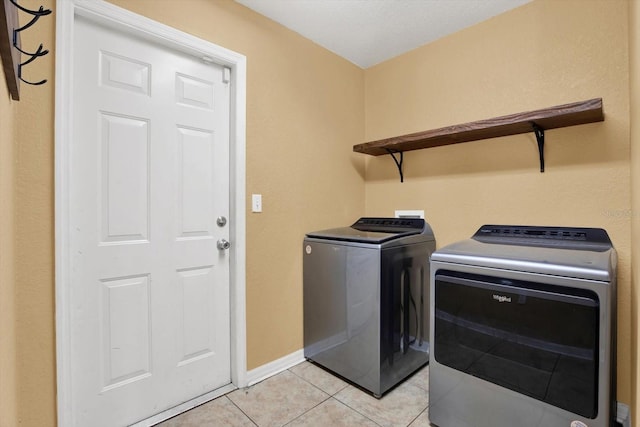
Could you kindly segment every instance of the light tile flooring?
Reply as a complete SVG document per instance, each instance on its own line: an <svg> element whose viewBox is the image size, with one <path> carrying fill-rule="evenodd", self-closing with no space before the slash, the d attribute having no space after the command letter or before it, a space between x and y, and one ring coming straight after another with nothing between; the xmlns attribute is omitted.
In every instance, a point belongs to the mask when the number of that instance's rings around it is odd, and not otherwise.
<svg viewBox="0 0 640 427"><path fill-rule="evenodd" d="M411 427L430 427L427 414L428 398L428 366L423 368L381 398L377 399L314 365L306 361L248 388L236 390L183 414L161 423L158 427L243 426L320 426Z"/></svg>

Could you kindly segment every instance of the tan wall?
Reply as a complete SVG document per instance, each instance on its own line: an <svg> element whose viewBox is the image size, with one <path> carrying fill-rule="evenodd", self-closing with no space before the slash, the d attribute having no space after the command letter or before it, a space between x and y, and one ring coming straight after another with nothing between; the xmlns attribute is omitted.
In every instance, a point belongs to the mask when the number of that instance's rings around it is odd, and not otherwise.
<svg viewBox="0 0 640 427"><path fill-rule="evenodd" d="M246 55L248 63L247 100L247 322L248 370L302 349L302 288L301 243L305 232L350 222L364 213L364 159L352 153L351 146L364 139L364 79L362 70L301 37L231 1L187 0L113 0L115 4ZM46 85L27 89L17 111L16 227L17 233L15 315L17 319L17 403L20 426L55 426L56 412L55 388L54 213L54 67L53 53L29 66L29 77L50 79ZM55 19L47 16L29 30L22 46L31 46L41 42L53 52ZM263 213L251 214L249 200L252 193L263 194ZM25 0L20 3L37 9L41 3L52 9L54 0L43 1ZM6 160L0 155L1 168ZM6 361L0 349L0 361Z"/></svg>
<svg viewBox="0 0 640 427"><path fill-rule="evenodd" d="M633 425L639 424L640 403L638 397L638 389L640 356L638 333L640 320L638 307L640 306L640 293L637 288L640 284L640 248L638 244L640 240L640 123L637 118L640 113L640 0L631 0L630 4L629 23L630 35L629 39L630 43L630 117L633 118L630 122L631 168L631 228L632 234L631 269L632 317L631 315L632 355L631 394L632 392L631 411L633 418Z"/></svg>
<svg viewBox="0 0 640 427"><path fill-rule="evenodd" d="M0 69L0 427L16 425L16 401L15 397L16 387L15 321L14 288L14 194L14 131L15 125L14 114L16 102L11 100L5 80L5 74Z"/></svg>
<svg viewBox="0 0 640 427"><path fill-rule="evenodd" d="M17 398L19 426L48 426L55 422L55 404L56 379L55 360L54 273L54 163L54 145L53 141L55 16L51 15L41 19L27 31L21 33L23 49L35 50L40 42L52 53L40 58L24 69L23 78L33 81L49 79L44 86L21 85L21 99L16 106L15 186L16 198L14 229L16 235L15 268L16 358ZM49 9L56 8L53 0L39 1L20 1L23 6L37 10L40 4Z"/></svg>
<svg viewBox="0 0 640 427"><path fill-rule="evenodd" d="M537 0L528 4L367 70L365 76L366 140L373 140L599 97L603 98L606 121L546 132L546 173L540 174L534 134L494 139L405 153L405 182L400 184L394 163L388 156L367 158L366 213L370 215L393 215L395 209L423 209L435 232L438 247L468 237L482 224L492 223L602 227L608 231L618 252L618 399L626 403L631 400L631 310L630 267L631 257L630 216L628 2L624 0Z"/></svg>

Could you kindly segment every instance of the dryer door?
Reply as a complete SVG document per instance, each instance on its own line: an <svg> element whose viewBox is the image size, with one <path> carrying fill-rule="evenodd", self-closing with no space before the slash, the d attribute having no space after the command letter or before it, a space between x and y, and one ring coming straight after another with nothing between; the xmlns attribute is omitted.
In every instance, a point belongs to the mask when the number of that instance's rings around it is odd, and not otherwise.
<svg viewBox="0 0 640 427"><path fill-rule="evenodd" d="M578 289L457 272L439 270L435 276L435 342L433 349L436 362L588 418L597 417L598 368L599 300L594 292Z"/></svg>

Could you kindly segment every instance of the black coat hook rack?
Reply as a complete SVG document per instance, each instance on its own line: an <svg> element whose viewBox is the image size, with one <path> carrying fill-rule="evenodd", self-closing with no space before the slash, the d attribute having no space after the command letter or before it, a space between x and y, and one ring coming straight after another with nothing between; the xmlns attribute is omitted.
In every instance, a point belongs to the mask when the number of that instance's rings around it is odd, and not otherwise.
<svg viewBox="0 0 640 427"><path fill-rule="evenodd" d="M41 85L47 82L46 78L40 81L30 81L23 77L23 68L39 58L46 55L50 52L41 44L33 51L22 48L20 34L34 25L43 16L49 15L53 12L41 6L36 10L29 9L19 4L17 0L4 0L0 6L0 55L8 88L12 99L20 100L19 92L21 81L30 85ZM24 25L19 24L19 14L26 14L29 19Z"/></svg>
<svg viewBox="0 0 640 427"><path fill-rule="evenodd" d="M39 57L45 56L50 51L43 48L43 44L40 44L36 51L32 53L26 51L21 48L20 38L19 34L33 25L43 16L51 14L51 10L46 9L42 6L37 10L31 10L21 6L14 0L9 0L16 8L32 16L32 19L27 23L21 27L13 29L13 42L12 40L13 47L23 54L29 57L27 60L18 64L18 78L24 83L32 85L41 85L47 82L46 78L37 82L26 81L22 76L22 69L24 66L29 64Z"/></svg>

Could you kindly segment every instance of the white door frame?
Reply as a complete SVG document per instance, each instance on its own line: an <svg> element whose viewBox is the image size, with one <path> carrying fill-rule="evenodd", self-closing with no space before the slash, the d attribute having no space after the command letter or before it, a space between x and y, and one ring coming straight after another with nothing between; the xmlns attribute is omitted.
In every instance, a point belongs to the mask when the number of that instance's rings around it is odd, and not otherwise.
<svg viewBox="0 0 640 427"><path fill-rule="evenodd" d="M232 244L230 254L231 380L236 387L247 386L246 353L245 258L246 246L245 219L246 57L126 10L101 0L56 0L56 68L55 91L55 281L58 426L65 427L72 421L70 343L70 298L69 280L70 276L69 231L69 143L73 138L73 51L75 16L84 16L122 32L133 34L223 65L231 69L230 118L230 235Z"/></svg>

